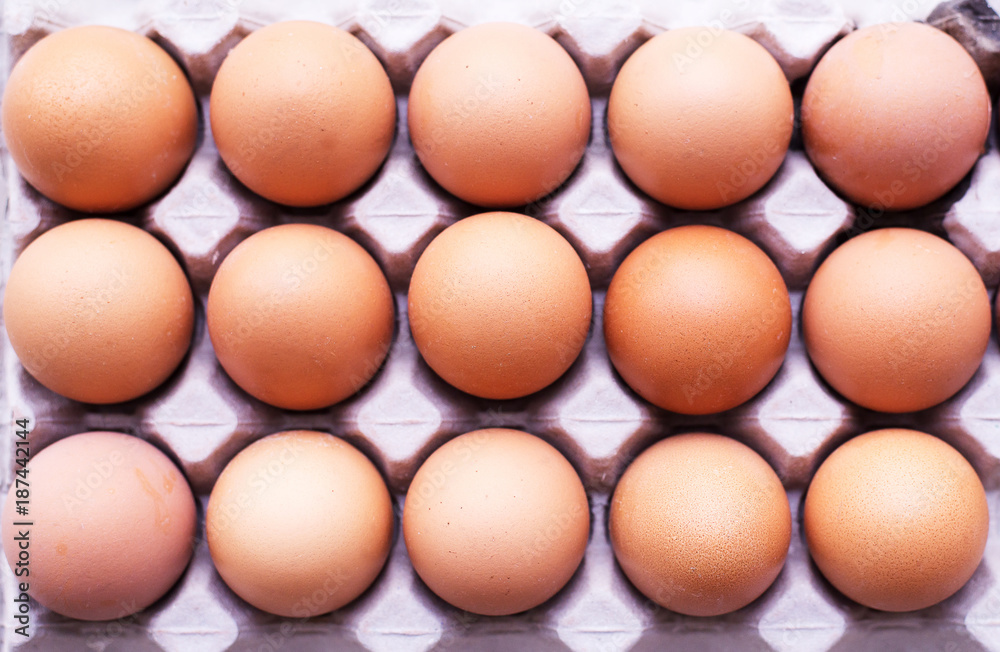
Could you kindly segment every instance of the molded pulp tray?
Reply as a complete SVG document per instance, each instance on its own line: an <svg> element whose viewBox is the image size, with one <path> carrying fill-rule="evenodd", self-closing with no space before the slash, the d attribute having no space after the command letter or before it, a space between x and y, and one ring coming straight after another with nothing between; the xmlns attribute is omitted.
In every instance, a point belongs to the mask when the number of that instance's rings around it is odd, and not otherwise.
<svg viewBox="0 0 1000 652"><path fill-rule="evenodd" d="M928 19L953 33L976 57L994 91L1000 81L998 18L984 2L953 2L935 9L934 0L899 0L895 3L782 1L528 0L487 4L451 0L318 2L314 0L145 0L137 1L8 0L4 8L3 74L29 46L51 31L86 23L115 25L150 36L175 57L188 74L200 101L202 133L193 159L175 186L148 206L117 217L150 231L178 255L200 303L192 351L168 382L140 400L104 407L82 405L55 395L25 374L3 333L0 452L4 492L12 480L13 419L30 418L32 452L70 434L99 428L133 433L166 451L183 469L201 502L201 533L205 500L223 467L237 452L264 435L291 428L316 428L342 436L371 456L386 478L399 511L409 482L421 462L447 439L478 427L505 426L525 429L556 445L579 470L591 503L594 524L584 562L566 588L546 604L516 617L488 618L461 612L436 598L414 575L398 530L389 562L373 586L355 602L332 614L307 620L284 619L258 611L235 596L216 574L203 539L179 584L151 608L119 621L92 624L64 618L33 603L30 640L13 634L14 576L2 563L2 649L37 650L356 650L419 652L431 649L706 650L1000 650L1000 351L994 334L982 366L966 389L938 408L915 414L887 415L861 410L833 394L810 365L800 339L798 314L803 291L822 257L850 234L885 225L911 225L947 237L974 261L992 294L1000 279L1000 157L993 128L989 148L967 179L945 198L924 209L888 215L847 204L823 184L802 151L798 130L780 172L761 192L727 210L706 213L678 212L647 198L624 177L609 149L604 117L608 91L624 59L647 38L665 29L696 24L735 29L756 38L777 57L800 99L806 75L830 44L857 26L908 18ZM406 290L416 259L432 238L453 221L481 211L446 194L420 168L406 131L406 95L416 69L430 50L455 29L491 19L528 23L554 36L579 64L593 95L593 134L581 166L555 194L521 210L549 223L571 241L587 266L594 292L595 319L585 351L562 380L536 395L508 402L478 400L447 386L421 361L407 329ZM719 224L748 236L775 260L791 290L796 326L784 366L766 390L744 406L711 417L683 417L654 408L628 389L609 365L601 333L603 297L611 276L625 255L651 234L684 223ZM388 361L369 386L344 403L319 412L293 413L263 405L233 385L216 361L204 325L204 301L217 265L237 243L260 229L288 221L330 225L360 242L381 264L397 297L398 325ZM263 200L242 187L221 163L205 120L212 80L227 52L249 32L265 24L296 17L338 25L358 35L383 62L398 94L398 128L389 159L372 180L347 200L316 209L290 209ZM942 437L969 458L985 483L993 516L985 559L967 586L940 605L910 614L884 614L850 603L827 583L810 562L797 521L802 494L817 466L836 446L855 434L883 426L915 427ZM615 563L605 527L609 495L627 463L652 442L691 429L719 432L749 444L771 463L786 486L796 523L787 564L774 585L752 605L722 618L690 619L658 608L633 589ZM22 180L3 151L5 207L0 254L4 280L17 253L46 229L79 216L42 197Z"/></svg>

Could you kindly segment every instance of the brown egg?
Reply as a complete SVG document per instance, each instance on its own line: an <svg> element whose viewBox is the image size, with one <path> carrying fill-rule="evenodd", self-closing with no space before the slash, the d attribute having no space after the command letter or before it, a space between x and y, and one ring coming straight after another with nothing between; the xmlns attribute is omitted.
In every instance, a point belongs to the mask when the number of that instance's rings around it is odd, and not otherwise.
<svg viewBox="0 0 1000 652"><path fill-rule="evenodd" d="M410 486L403 512L403 531L409 557L418 575L437 596L460 609L487 616L516 614L539 605L557 593L573 575L582 560L589 533L590 515L586 493L573 467L555 448L538 438L522 431L496 428L472 431L453 439L434 452L419 469Z"/></svg>
<svg viewBox="0 0 1000 652"><path fill-rule="evenodd" d="M271 435L250 445L229 462L214 486L206 512L206 532L212 560L225 583L242 598L259 609L285 617L307 618L335 610L354 600L372 584L386 562L392 541L394 519L391 498L379 471L362 453L338 437L314 431L289 431Z"/></svg>
<svg viewBox="0 0 1000 652"><path fill-rule="evenodd" d="M619 564L632 583L647 597L666 608L690 616L714 616L737 610L757 599L773 582L783 567L791 539L791 511L782 484L767 462L747 446L723 436L700 433L670 437L645 450L626 470L615 490L609 513L610 538Z"/></svg>
<svg viewBox="0 0 1000 652"><path fill-rule="evenodd" d="M913 229L889 228L863 233L840 246L821 264L807 290L803 305L803 335L809 356L823 378L846 398L866 408L886 412L905 412L927 409L958 393L978 369L988 343L991 326L990 303L985 286L973 264L953 245L934 235Z"/></svg>
<svg viewBox="0 0 1000 652"><path fill-rule="evenodd" d="M616 271L607 293L604 310L604 333L609 357L624 381L645 399L665 409L685 414L706 414L727 410L744 403L766 386L782 365L791 331L791 309L788 291L774 263L756 245L738 234L717 227L696 225L676 228L655 235L635 249Z"/></svg>
<svg viewBox="0 0 1000 652"><path fill-rule="evenodd" d="M519 214L496 212L467 217L444 230L431 242L416 264L409 288L409 319L414 341L427 364L449 383L463 391L485 398L506 399L521 397L540 390L558 379L573 363L585 343L592 314L592 300L587 272L575 250L558 232L542 222Z"/></svg>
<svg viewBox="0 0 1000 652"><path fill-rule="evenodd" d="M318 225L286 224L259 231L238 245L221 264L213 280L207 303L207 326L217 358L230 377L248 393L265 402L285 409L308 410L326 407L353 395L375 375L389 351L394 327L394 304L388 283L374 259L358 244L339 232Z"/></svg>
<svg viewBox="0 0 1000 652"><path fill-rule="evenodd" d="M4 321L12 346L25 370L46 387L68 398L89 403L115 403L139 397L163 383L183 360L191 341L194 321L194 301L186 276L174 257L158 240L141 229L122 222L96 218L68 222L43 233L27 247L13 265L7 283L3 308Z"/></svg>
<svg viewBox="0 0 1000 652"><path fill-rule="evenodd" d="M232 173L251 190L273 201L294 206L315 206L339 200L360 188L376 171L386 157L394 135L396 111L395 100L388 77L376 57L354 35L335 27L306 20L275 23L254 31L229 52L214 81L210 103L211 128L220 155Z"/></svg>
<svg viewBox="0 0 1000 652"><path fill-rule="evenodd" d="M746 198L762 187L780 167L790 142L795 114L789 85L777 62L760 44L737 32L707 27L692 27L667 31L649 40L630 56L616 78L608 103L609 138L616 158L626 174L639 188L659 201L683 209L704 210L722 207Z"/></svg>
<svg viewBox="0 0 1000 652"><path fill-rule="evenodd" d="M587 87L579 70L565 50L546 34L527 26L510 23L486 23L463 29L441 42L420 66L414 79L408 99L408 125L414 148L425 170L449 192L466 201L487 207L509 207L527 204L552 192L568 178L582 157L590 135L591 110Z"/></svg>
<svg viewBox="0 0 1000 652"><path fill-rule="evenodd" d="M2 127L7 147L23 178L45 196L72 209L90 212L124 211L146 203L163 192L179 175L193 153L198 129L197 106L185 74L165 51L144 36L113 27L83 26L55 32L38 41L13 67L4 92L2 107Z"/></svg>
<svg viewBox="0 0 1000 652"><path fill-rule="evenodd" d="M137 437L113 432L86 432L57 441L34 455L28 464L25 485L14 479L3 508L2 538L5 556L19 583L28 583L28 594L44 606L64 616L85 620L107 620L121 618L142 610L159 599L177 582L191 558L196 530L196 504L183 473L158 449ZM17 506L27 506L28 514L17 514ZM17 491L27 491L27 498L19 498Z"/></svg>
<svg viewBox="0 0 1000 652"><path fill-rule="evenodd" d="M847 597L869 607L887 611L911 611L934 605L955 593L969 580L983 557L989 525L988 507L984 488L974 469L959 452L934 436L911 430L887 429L861 435L840 446L821 465L811 483L805 500L803 523L810 554L824 576Z"/></svg>
<svg viewBox="0 0 1000 652"><path fill-rule="evenodd" d="M802 133L807 154L821 175L849 200L876 210L905 210L926 204L944 195L967 174L984 149L990 123L991 103L985 82L975 61L959 43L942 31L921 23L889 23L857 30L834 45L822 58L811 75L802 102Z"/></svg>

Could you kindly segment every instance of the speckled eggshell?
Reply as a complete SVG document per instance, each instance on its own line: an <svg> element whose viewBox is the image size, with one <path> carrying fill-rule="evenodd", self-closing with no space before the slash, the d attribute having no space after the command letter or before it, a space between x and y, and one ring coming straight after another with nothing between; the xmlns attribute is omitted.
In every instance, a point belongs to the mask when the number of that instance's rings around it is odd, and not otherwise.
<svg viewBox="0 0 1000 652"><path fill-rule="evenodd" d="M241 388L262 401L285 409L302 410L325 408L355 393L378 371L390 348L394 327L394 304L388 283L372 256L347 236L321 225L285 224L259 231L239 244L221 264L213 280L207 302L207 325L215 353L226 372Z"/></svg>
<svg viewBox="0 0 1000 652"><path fill-rule="evenodd" d="M791 512L780 480L766 461L746 445L719 435L697 433L675 436L654 444L631 463L616 487L610 507L609 522L610 537L619 565L634 585L647 597L666 608L690 616L714 616L740 609L758 598L774 581L784 565L791 538Z"/></svg>
<svg viewBox="0 0 1000 652"><path fill-rule="evenodd" d="M670 30L652 38L629 57L616 78L608 103L608 130L615 157L628 177L642 190L659 201L682 209L705 210L726 206L752 195L775 174L785 157L793 130L794 110L790 87L779 65L763 46L743 34L711 27L692 27Z"/></svg>
<svg viewBox="0 0 1000 652"><path fill-rule="evenodd" d="M8 278L3 307L4 321L11 344L25 370L46 387L68 398L89 403L115 403L139 397L163 383L178 366L190 346L194 321L194 301L185 273L167 248L147 232L123 222L94 218L68 222L47 231L32 242L15 261Z"/></svg>
<svg viewBox="0 0 1000 652"><path fill-rule="evenodd" d="M927 409L951 397L969 381L980 365L988 343L991 326L991 308L987 291L976 269L960 250L937 236L916 229L888 228L862 234L841 245L821 264L807 290L803 305L803 336L811 360L826 381L848 399L864 407L885 412L905 412Z"/></svg>
<svg viewBox="0 0 1000 652"><path fill-rule="evenodd" d="M354 600L373 583L387 560L392 541L394 519L391 499L383 478L369 459L348 443L329 434L312 431L287 431L263 438L243 450L226 466L212 491L206 514L206 530L211 557L221 577L236 594L259 609L289 618L307 618L332 611Z"/></svg>
<svg viewBox="0 0 1000 652"><path fill-rule="evenodd" d="M989 526L988 506L984 488L974 469L958 451L936 437L912 430L886 429L861 435L840 446L820 466L809 487L804 504L803 523L810 554L824 576L847 597L869 607L887 611L910 611L929 607L951 596L969 580L983 557Z"/></svg>
<svg viewBox="0 0 1000 652"><path fill-rule="evenodd" d="M379 61L363 43L348 32L332 26L308 21L290 21L271 24L250 34L229 52L215 79L210 100L211 129L221 157L232 173L253 191L272 201L294 206L316 206L339 200L356 190L374 174L387 155L395 130L396 106L391 84Z"/></svg>
<svg viewBox="0 0 1000 652"><path fill-rule="evenodd" d="M6 560L17 575L20 550L18 537L28 530L28 573L14 578L29 583L29 595L42 605L62 615L83 620L108 620L126 617L154 603L178 581L192 556L196 530L196 504L185 477L169 458L152 445L131 435L112 432L88 432L61 439L35 454L28 464L29 518L16 515L17 485L12 484L3 507L2 539ZM25 528L14 524L26 520L33 524Z"/></svg>
<svg viewBox="0 0 1000 652"><path fill-rule="evenodd" d="M802 101L802 132L806 152L821 175L848 199L876 211L913 209L941 197L965 176L984 150L990 123L991 103L986 84L975 61L957 41L942 31L921 23L891 23L861 28L839 41L823 56L810 77Z"/></svg>
<svg viewBox="0 0 1000 652"><path fill-rule="evenodd" d="M414 148L424 168L445 190L470 203L490 207L509 207L527 204L552 192L566 180L579 163L590 135L591 109L587 88L579 69L565 50L548 35L530 27L512 23L486 23L463 29L444 40L427 56L414 77L408 101L408 125Z"/></svg>
<svg viewBox="0 0 1000 652"><path fill-rule="evenodd" d="M437 596L460 609L488 616L516 614L541 604L557 593L571 578L582 560L589 534L590 514L585 490L574 468L555 448L535 436L516 430L496 428L469 432L450 441L434 452L419 469L408 490L403 516L403 531L409 557L418 575Z"/></svg>
<svg viewBox="0 0 1000 652"><path fill-rule="evenodd" d="M586 340L592 314L592 297L586 269L575 250L557 231L540 221L519 214L496 212L467 217L447 228L433 240L420 257L413 272L408 295L410 328L420 353L431 368L453 386L477 396L494 399L517 398L538 391L558 379L576 359Z"/></svg>
<svg viewBox="0 0 1000 652"><path fill-rule="evenodd" d="M709 414L736 407L753 397L769 383L782 364L791 333L791 308L787 287L773 262L754 243L735 233L714 226L694 225L665 230L644 242L629 255L616 272L609 287L604 308L604 334L610 359L623 380L645 399L665 409L685 414Z"/></svg>
<svg viewBox="0 0 1000 652"><path fill-rule="evenodd" d="M117 28L89 25L57 31L40 40L16 62L5 87L2 106L2 126L6 146L23 178L46 197L70 208L88 212L121 212L144 204L163 192L178 177L193 153L198 129L198 117L194 94L182 70L164 50L146 37Z"/></svg>

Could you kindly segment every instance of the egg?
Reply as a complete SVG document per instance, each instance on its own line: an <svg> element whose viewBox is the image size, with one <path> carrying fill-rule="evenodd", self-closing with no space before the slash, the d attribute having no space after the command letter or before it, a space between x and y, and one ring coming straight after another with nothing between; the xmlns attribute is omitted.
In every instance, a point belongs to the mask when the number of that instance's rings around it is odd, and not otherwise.
<svg viewBox="0 0 1000 652"><path fill-rule="evenodd" d="M206 533L212 559L221 577L234 592L255 607L280 616L303 619L333 611L354 600L374 582L387 560L392 541L394 519L390 494L378 470L366 456L340 438L316 431L289 431L270 435L248 446L228 463L212 490L206 513Z"/></svg>
<svg viewBox="0 0 1000 652"><path fill-rule="evenodd" d="M590 135L591 109L586 83L573 60L551 37L531 27L510 23L488 23L466 28L448 37L431 51L416 73L408 98L408 125L413 146L424 168L446 191L470 203L488 207L511 207L529 203L551 193L567 179L581 159Z"/></svg>
<svg viewBox="0 0 1000 652"><path fill-rule="evenodd" d="M655 444L631 462L615 488L609 512L609 532L616 559L630 581L651 601L673 611L692 616L716 616L740 609L758 598L773 583L784 565L791 538L791 512L781 482L766 461L746 445L720 435L697 433L673 436Z"/></svg>
<svg viewBox="0 0 1000 652"><path fill-rule="evenodd" d="M417 261L409 287L409 322L414 341L427 364L446 381L461 390L477 396L494 399L518 398L540 390L558 379L577 358L586 340L592 314L592 300L587 272L575 250L557 231L540 221L519 214L498 212L470 216L448 227L433 240Z"/></svg>
<svg viewBox="0 0 1000 652"><path fill-rule="evenodd" d="M927 608L951 596L966 583L978 567L985 548L989 526L988 506L984 488L974 469L958 451L930 434L904 429L884 429L863 434L841 445L821 464L809 487L804 504L803 523L809 552L822 574L848 598L874 609L898 612Z"/></svg>
<svg viewBox="0 0 1000 652"><path fill-rule="evenodd" d="M988 344L991 324L990 299L979 273L964 254L948 242L932 234L909 228L887 228L864 233L839 246L820 266L809 285L803 303L803 336L809 357L823 378L844 397L866 408L884 412L906 412L927 409L955 395L977 371Z"/></svg>
<svg viewBox="0 0 1000 652"><path fill-rule="evenodd" d="M393 296L378 263L359 245L341 233L320 225L284 224L259 231L239 244L224 260L211 283L206 309L208 330L217 359L234 382L251 395L274 406L296 411L325 408L354 394L376 374L389 350L395 325Z"/></svg>
<svg viewBox="0 0 1000 652"><path fill-rule="evenodd" d="M182 172L193 152L199 127L195 96L182 70L162 48L143 36L117 28L98 26L82 26L55 32L41 39L16 62L6 83L0 111L5 142L18 170L27 182L45 196L72 209L89 212L122 212L146 203L166 190Z"/></svg>
<svg viewBox="0 0 1000 652"><path fill-rule="evenodd" d="M210 101L211 128L219 153L229 170L252 191L272 201L293 206L317 206L342 199L361 187L379 168L390 149L395 129L396 105L390 82L379 61L363 43L346 31L317 22L289 21L272 24L254 31L229 52L214 81Z"/></svg>
<svg viewBox="0 0 1000 652"><path fill-rule="evenodd" d="M590 516L586 493L574 468L553 446L534 436L518 430L491 428L466 433L442 445L420 466L408 490L403 513L403 532L409 557L420 578L436 595L457 608L477 614L492 616L515 614L537 606L551 598L570 580L583 558L589 534Z"/></svg>
<svg viewBox="0 0 1000 652"><path fill-rule="evenodd" d="M802 101L802 134L807 154L823 178L848 199L876 211L909 209L922 206L944 195L968 173L984 149L991 119L991 101L982 74L970 54L949 35L929 25L917 23L888 23L859 29L839 41L824 55L809 78Z"/></svg>
<svg viewBox="0 0 1000 652"><path fill-rule="evenodd" d="M762 46L743 34L712 27L692 27L669 30L650 39L630 56L615 79L608 103L608 131L615 158L631 181L656 200L682 209L699 210L715 209L735 203L757 192L775 173L783 161L793 131L794 111L789 84L777 62Z"/></svg>
<svg viewBox="0 0 1000 652"><path fill-rule="evenodd" d="M140 397L163 383L180 364L190 345L194 324L194 299L184 272L168 249L149 233L123 222L94 218L68 222L48 230L27 246L11 267L3 303L4 322L12 347L25 370L46 387L63 396L87 403L115 403Z"/></svg>
<svg viewBox="0 0 1000 652"><path fill-rule="evenodd" d="M609 358L624 381L643 398L662 408L684 414L706 414L728 410L749 400L766 386L781 367L791 334L791 308L788 292L781 275L769 257L748 239L730 231L712 226L694 225L665 230L642 243L623 261L611 281L604 305L604 334Z"/></svg>
<svg viewBox="0 0 1000 652"><path fill-rule="evenodd" d="M44 448L28 461L25 485L14 479L3 506L2 538L5 556L19 583L28 583L28 594L45 607L70 618L94 621L120 619L142 610L161 598L180 578L192 555L196 530L196 504L185 477L172 461L155 447L136 437L114 432L88 432L67 437ZM17 507L27 507L27 514L18 514Z"/></svg>

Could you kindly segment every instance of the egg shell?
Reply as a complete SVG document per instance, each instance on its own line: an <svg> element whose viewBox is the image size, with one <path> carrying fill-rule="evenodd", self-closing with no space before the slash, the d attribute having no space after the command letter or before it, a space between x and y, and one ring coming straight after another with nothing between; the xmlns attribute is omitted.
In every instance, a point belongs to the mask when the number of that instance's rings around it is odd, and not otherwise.
<svg viewBox="0 0 1000 652"><path fill-rule="evenodd" d="M88 212L112 212L128 210L145 203L162 193L178 177L193 153L198 129L198 117L194 94L182 70L164 50L146 37L117 28L101 26L82 26L55 32L40 40L16 62L5 87L1 112L5 144L23 178L46 197L73 209Z"/></svg>
<svg viewBox="0 0 1000 652"><path fill-rule="evenodd" d="M408 126L414 149L427 172L447 191L468 202L486 207L510 207L526 204L551 193L567 179L579 163L591 133L591 108L587 88L579 69L563 48L545 33L523 25L502 22L481 24L464 29L443 40L427 57L415 75L408 99Z"/></svg>
<svg viewBox="0 0 1000 652"><path fill-rule="evenodd" d="M372 256L350 238L327 227L305 224L284 224L259 231L239 244L222 262L212 282L207 303L207 325L215 353L226 372L245 391L266 403L291 410L306 410L327 407L357 392L377 371L388 353L394 329L394 303L387 281Z"/></svg>
<svg viewBox="0 0 1000 652"><path fill-rule="evenodd" d="M765 387L781 367L791 334L791 309L788 291L774 263L754 243L735 233L714 226L692 225L666 230L641 243L622 263L609 286L604 308L604 335L610 360L625 382L641 396L659 407L684 414L705 414L723 411L744 403Z"/></svg>
<svg viewBox="0 0 1000 652"><path fill-rule="evenodd" d="M518 613L537 606L552 597L570 580L582 560L589 534L590 516L586 493L574 468L553 446L534 436L517 430L494 428L469 432L442 445L420 466L409 488L403 514L403 531L409 557L418 575L436 595L456 607L473 613L494 616Z"/></svg>
<svg viewBox="0 0 1000 652"><path fill-rule="evenodd" d="M682 209L703 210L725 207L754 194L773 176L783 162L792 134L795 110L789 85L780 67L763 46L743 34L712 27L693 27L669 30L650 39L629 57L616 78L608 103L608 130L615 157L630 180L656 200Z"/></svg>
<svg viewBox="0 0 1000 652"><path fill-rule="evenodd" d="M810 554L824 576L846 596L868 607L888 611L908 611L927 608L951 596L969 580L983 556L990 524L985 490L974 469L958 451L936 437L912 430L888 429L866 433L841 445L820 466L809 487L804 506L803 523Z"/></svg>
<svg viewBox="0 0 1000 652"><path fill-rule="evenodd" d="M377 171L387 154L395 132L396 105L389 79L378 60L359 39L341 29L313 21L290 21L271 24L250 34L228 53L213 83L210 104L210 116L213 135L222 159L237 178L255 192L272 201L294 206L316 206L341 199L359 188Z"/></svg>
<svg viewBox="0 0 1000 652"><path fill-rule="evenodd" d="M617 561L632 583L647 597L667 609L691 616L716 616L742 608L760 596L771 585L783 567L791 539L791 512L782 484L767 462L746 445L720 435L694 433L665 438L642 453L629 465L615 489L609 513L609 531Z"/></svg>
<svg viewBox="0 0 1000 652"><path fill-rule="evenodd" d="M5 556L12 569L17 567L21 543L27 530L28 572L18 581L28 581L30 596L46 607L62 615L83 620L120 619L146 608L166 593L179 579L192 556L196 526L196 504L185 477L169 458L149 443L130 435L112 432L88 432L65 438L36 453L28 463L29 519L16 514L16 491L24 486L12 484L3 507L2 537ZM15 525L27 521L29 526Z"/></svg>
<svg viewBox="0 0 1000 652"><path fill-rule="evenodd" d="M852 201L878 211L914 209L941 197L965 176L984 150L991 117L991 103L986 84L975 61L959 43L942 31L921 23L887 23L856 30L835 44L822 58L809 78L802 102L802 132L806 152L819 173L836 189Z"/></svg>
<svg viewBox="0 0 1000 652"><path fill-rule="evenodd" d="M448 227L432 241L417 262L409 287L409 319L413 338L425 361L445 380L461 390L484 398L507 399L528 395L553 383L574 363L586 340L592 314L592 298L586 269L575 250L557 231L539 220L513 213L495 212L468 217Z"/></svg>
<svg viewBox="0 0 1000 652"><path fill-rule="evenodd" d="M386 561L392 543L394 518L391 499L384 481L371 461L347 442L326 433L311 431L286 431L266 437L243 449L224 469L212 491L206 514L206 532L213 563L226 584L244 600L264 611L291 618L307 618L332 611L354 600L373 583Z"/></svg>
<svg viewBox="0 0 1000 652"><path fill-rule="evenodd" d="M808 288L803 302L803 333L808 355L824 379L846 398L866 408L886 412L905 412L927 409L951 397L967 383L979 367L989 340L991 325L991 307L987 291L977 270L961 251L943 239L923 231L904 228L889 228L863 233L840 246L821 264Z"/></svg>
<svg viewBox="0 0 1000 652"><path fill-rule="evenodd" d="M48 388L68 398L89 403L114 403L137 398L163 383L182 361L191 343L194 321L194 301L186 275L167 248L147 232L121 221L93 218L68 222L44 232L25 249L12 267L5 291L3 309L4 321L11 344L26 371Z"/></svg>

